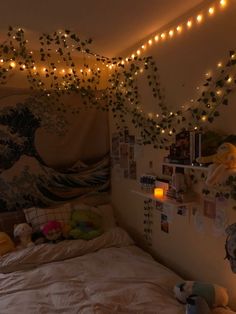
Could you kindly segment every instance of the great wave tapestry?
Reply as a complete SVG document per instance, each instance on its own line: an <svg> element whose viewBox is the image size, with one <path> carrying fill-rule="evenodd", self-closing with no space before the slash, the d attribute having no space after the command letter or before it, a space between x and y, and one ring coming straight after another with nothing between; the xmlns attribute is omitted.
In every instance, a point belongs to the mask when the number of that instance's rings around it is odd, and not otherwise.
<svg viewBox="0 0 236 314"><path fill-rule="evenodd" d="M30 99L27 91L8 88L1 88L0 93L0 211L11 211L34 206L44 207L53 204L66 201L80 196L107 190L109 183L109 164L108 153L109 149L108 130L108 118L106 113L96 110L79 110L79 114L66 108L81 106L81 99L79 95L70 96L64 103L66 107L59 111L51 107L37 105L37 99Z"/></svg>

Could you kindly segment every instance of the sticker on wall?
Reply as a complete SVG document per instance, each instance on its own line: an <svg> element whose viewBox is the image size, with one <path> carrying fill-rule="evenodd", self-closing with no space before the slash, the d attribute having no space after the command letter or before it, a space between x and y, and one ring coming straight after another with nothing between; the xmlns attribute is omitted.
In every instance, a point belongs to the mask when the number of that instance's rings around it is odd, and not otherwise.
<svg viewBox="0 0 236 314"><path fill-rule="evenodd" d="M216 203L215 199L204 199L203 202L203 210L204 216L209 218L211 219L215 219L216 215Z"/></svg>
<svg viewBox="0 0 236 314"><path fill-rule="evenodd" d="M168 216L162 213L161 216L161 230L166 233L169 233L169 225Z"/></svg>
<svg viewBox="0 0 236 314"><path fill-rule="evenodd" d="M187 210L188 210L187 206L179 206L177 209L177 214L182 216L186 216L187 214Z"/></svg>
<svg viewBox="0 0 236 314"><path fill-rule="evenodd" d="M172 205L164 204L163 208L163 212L168 218L168 222L171 223L173 222L174 216L174 210Z"/></svg>
<svg viewBox="0 0 236 314"><path fill-rule="evenodd" d="M155 205L155 209L161 212L163 211L163 203L158 201L154 201Z"/></svg>

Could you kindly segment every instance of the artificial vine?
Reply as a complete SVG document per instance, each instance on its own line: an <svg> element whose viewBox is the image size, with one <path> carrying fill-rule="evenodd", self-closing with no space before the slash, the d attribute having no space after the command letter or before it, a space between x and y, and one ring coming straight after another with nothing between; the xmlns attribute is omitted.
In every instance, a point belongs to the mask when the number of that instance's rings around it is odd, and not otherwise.
<svg viewBox="0 0 236 314"><path fill-rule="evenodd" d="M57 115L61 117L63 124L63 115L65 108L63 101L63 96L76 93L81 95L84 108L93 108L105 111L111 111L116 122L117 129L121 130L127 127L130 122L140 131L143 144L151 144L156 148L163 148L168 149L172 140L171 135L183 129L196 129L201 130L206 127L206 122L213 123L216 117L220 116L219 109L220 105L229 105L228 97L234 89L236 84L235 76L236 55L234 51L230 51L230 56L225 65L220 68L216 76L207 77L199 98L185 111L170 112L166 105L156 63L151 56L129 58L125 60L121 57L109 58L97 54L90 49L91 39L84 40L69 30L60 31L49 34L44 33L39 38L39 48L37 53L32 53L23 29L17 29L9 27L6 40L0 44L0 84L6 84L14 71L15 67L26 74L26 78L32 95L27 101L28 106L34 106L39 115L48 113L48 120L44 126L50 128L50 113L57 111ZM160 115L148 116L142 111L142 100L138 85L138 76L146 74L146 79ZM77 106L71 106L67 109L76 115L81 109ZM37 65L41 62L45 66L44 72L39 71ZM105 87L101 89L101 84L105 80ZM58 66L62 69L59 75Z"/></svg>

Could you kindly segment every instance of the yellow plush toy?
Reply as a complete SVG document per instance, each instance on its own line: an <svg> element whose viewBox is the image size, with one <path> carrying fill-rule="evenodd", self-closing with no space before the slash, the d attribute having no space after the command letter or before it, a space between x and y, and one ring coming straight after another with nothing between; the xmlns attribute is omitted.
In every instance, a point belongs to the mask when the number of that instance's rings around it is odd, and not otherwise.
<svg viewBox="0 0 236 314"><path fill-rule="evenodd" d="M15 246L13 242L9 236L4 232L0 232L0 256L1 256L7 253L11 252L15 250Z"/></svg>
<svg viewBox="0 0 236 314"><path fill-rule="evenodd" d="M216 154L209 156L197 158L197 162L204 164L205 163L214 163L208 167L208 174L207 178L206 183L208 186L212 186L223 183L226 178L227 175L229 175L229 170L231 170L236 169L236 146L230 143L222 143L217 150Z"/></svg>

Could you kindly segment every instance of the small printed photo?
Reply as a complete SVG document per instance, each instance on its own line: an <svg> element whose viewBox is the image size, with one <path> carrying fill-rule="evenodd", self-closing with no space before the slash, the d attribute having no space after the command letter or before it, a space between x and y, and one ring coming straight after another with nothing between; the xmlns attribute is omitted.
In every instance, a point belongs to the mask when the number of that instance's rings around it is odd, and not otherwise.
<svg viewBox="0 0 236 314"><path fill-rule="evenodd" d="M161 230L166 233L169 233L169 224L167 215L163 214L161 214Z"/></svg>
<svg viewBox="0 0 236 314"><path fill-rule="evenodd" d="M130 136L129 135L129 130L125 130L124 133L124 141L125 143L129 143Z"/></svg>
<svg viewBox="0 0 236 314"><path fill-rule="evenodd" d="M130 135L129 138L129 143L131 144L135 144L135 136L134 135Z"/></svg>
<svg viewBox="0 0 236 314"><path fill-rule="evenodd" d="M111 150L112 150L111 152L111 156L114 157L119 157L120 152L119 151L119 147L120 137L118 133L113 133L112 136L112 142L111 147L112 145Z"/></svg>
<svg viewBox="0 0 236 314"><path fill-rule="evenodd" d="M162 213L163 209L163 203L159 202L160 201L155 201L155 206L156 210L161 211Z"/></svg>
<svg viewBox="0 0 236 314"><path fill-rule="evenodd" d="M173 173L173 167L172 166L164 165L162 167L162 174L165 176L171 177Z"/></svg>
<svg viewBox="0 0 236 314"><path fill-rule="evenodd" d="M177 210L177 214L182 216L186 216L187 212L187 207L185 206L179 206Z"/></svg>
<svg viewBox="0 0 236 314"><path fill-rule="evenodd" d="M129 153L128 148L129 150L128 144L124 143L121 143L120 146L120 164L121 168L126 169L128 168L128 161L129 161L128 157Z"/></svg>
<svg viewBox="0 0 236 314"><path fill-rule="evenodd" d="M137 172L136 161L130 160L129 165L129 178L132 179L136 180L137 178Z"/></svg>
<svg viewBox="0 0 236 314"><path fill-rule="evenodd" d="M129 147L129 158L130 160L134 160L134 147L135 146L131 145Z"/></svg>
<svg viewBox="0 0 236 314"><path fill-rule="evenodd" d="M215 200L211 200L205 199L203 202L203 210L204 216L205 216L211 219L215 219L216 215L216 204Z"/></svg>

